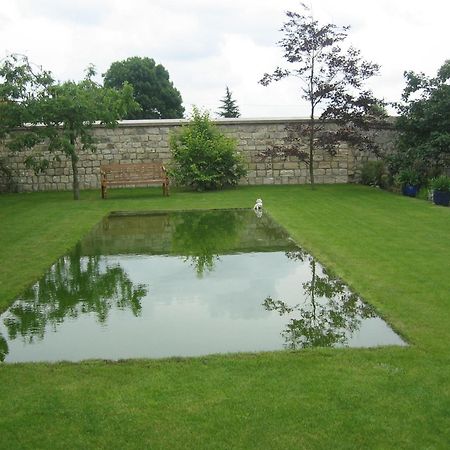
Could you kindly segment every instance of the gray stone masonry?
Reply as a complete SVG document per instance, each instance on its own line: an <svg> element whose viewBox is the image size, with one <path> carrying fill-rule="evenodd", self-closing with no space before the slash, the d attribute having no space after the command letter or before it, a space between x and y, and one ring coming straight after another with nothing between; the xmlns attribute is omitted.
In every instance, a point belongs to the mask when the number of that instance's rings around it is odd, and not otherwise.
<svg viewBox="0 0 450 450"><path fill-rule="evenodd" d="M142 163L156 161L161 161L170 167L171 155L168 137L188 121L174 119L163 120L121 121L115 129L108 129L100 125L95 127L93 132L97 142L97 152L80 152L79 169L80 189L100 188L100 165L106 163ZM260 152L275 144L281 144L287 135L286 126L293 123L303 122L306 120L293 118L240 119L218 119L214 121L225 135L235 139L238 151L245 159L248 171L247 176L241 180L239 184L302 184L309 183L309 171L307 166L293 157L268 159L262 159ZM0 170L0 192L12 191L21 192L27 191L72 190L71 164L64 155L60 156L60 161L55 160L43 174L36 174L24 165L25 154L10 154L0 142L0 160L4 161L12 173L12 177L8 178ZM357 180L362 163L373 157L347 145L344 141L333 158L324 151L316 151L314 158L315 182L320 183L344 183L353 182ZM385 151L390 151L393 139L393 131L388 129L381 132L377 136ZM306 141L303 150L307 151Z"/></svg>

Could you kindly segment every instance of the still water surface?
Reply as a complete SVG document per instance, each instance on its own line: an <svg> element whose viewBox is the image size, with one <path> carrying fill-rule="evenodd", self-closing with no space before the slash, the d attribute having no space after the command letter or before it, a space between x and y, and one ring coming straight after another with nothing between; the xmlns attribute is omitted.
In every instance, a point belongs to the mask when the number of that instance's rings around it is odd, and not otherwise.
<svg viewBox="0 0 450 450"><path fill-rule="evenodd" d="M364 347L384 345L406 345L392 329L338 279L326 272L314 258L298 248L286 232L267 216L258 217L250 210L217 210L134 215L114 214L106 218L68 254L61 257L37 283L21 295L0 318L0 359L6 362L67 360L74 361L93 358L112 359L148 357L195 356L215 353L263 351L316 346L341 346Z"/></svg>

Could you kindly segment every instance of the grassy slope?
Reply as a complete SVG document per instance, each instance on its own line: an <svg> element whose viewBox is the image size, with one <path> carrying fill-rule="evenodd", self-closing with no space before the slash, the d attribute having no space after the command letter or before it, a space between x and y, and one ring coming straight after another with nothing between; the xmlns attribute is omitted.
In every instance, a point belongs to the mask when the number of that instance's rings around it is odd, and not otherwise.
<svg viewBox="0 0 450 450"><path fill-rule="evenodd" d="M408 348L384 348L368 350L315 350L160 361L127 361L114 364L98 361L79 364L33 364L0 366L0 448L402 448L445 448L450 439L449 392L450 291L449 256L450 209L437 207L425 202L357 186L320 186L314 192L306 187L258 187L206 194L176 193L168 199L160 197L159 191L132 190L112 191L109 201L99 201L97 192L84 192L80 202L73 202L67 193L10 195L0 196L0 309L4 307L26 286L33 282L61 254L70 247L108 211L119 210L248 207L258 197L262 197L266 208L299 242L349 283L379 310L413 345Z"/></svg>

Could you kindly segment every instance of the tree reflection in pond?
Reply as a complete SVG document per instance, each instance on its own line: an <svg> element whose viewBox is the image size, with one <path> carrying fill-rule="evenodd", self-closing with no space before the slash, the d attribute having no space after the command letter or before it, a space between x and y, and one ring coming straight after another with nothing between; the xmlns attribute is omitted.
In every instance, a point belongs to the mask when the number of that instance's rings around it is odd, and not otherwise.
<svg viewBox="0 0 450 450"><path fill-rule="evenodd" d="M215 263L220 260L219 255L225 253L231 248L235 247L240 235L241 230L245 225L245 221L241 212L233 210L214 210L212 211L204 211L200 214L187 214L183 215L182 220L177 223L173 235L173 246L172 250L176 253L183 254L185 261L191 263L195 270L198 277L201 278L206 271L214 271Z"/></svg>
<svg viewBox="0 0 450 450"><path fill-rule="evenodd" d="M281 300L274 300L270 297L266 298L262 305L269 311L277 311L280 315L295 314L296 318L291 318L282 333L285 343L285 347L292 349L311 347L330 347L336 345L345 345L349 337L360 328L362 319L376 317L373 308L362 302L356 294L350 292L343 282L323 269L321 276L317 272L317 264L313 257L300 250L293 252L287 252L286 256L290 259L301 261L308 261L311 269L311 280L302 284L303 295L305 302L291 306Z"/></svg>
<svg viewBox="0 0 450 450"><path fill-rule="evenodd" d="M99 256L82 256L78 244L72 253L59 259L43 278L25 292L10 308L4 321L10 340L16 339L20 335L26 342L31 342L35 339L42 339L49 325L55 330L59 324L68 318L76 318L83 314L94 313L99 323L104 323L107 319L109 310L113 307L121 309L130 309L135 316L139 316L141 309L140 300L147 294L146 288L142 285L134 286L125 271L118 265L107 265L103 257ZM8 352L7 344L4 338L0 335L0 361Z"/></svg>
<svg viewBox="0 0 450 450"><path fill-rule="evenodd" d="M1 334L0 332L0 362L3 362L6 356L9 352L9 350L7 342Z"/></svg>

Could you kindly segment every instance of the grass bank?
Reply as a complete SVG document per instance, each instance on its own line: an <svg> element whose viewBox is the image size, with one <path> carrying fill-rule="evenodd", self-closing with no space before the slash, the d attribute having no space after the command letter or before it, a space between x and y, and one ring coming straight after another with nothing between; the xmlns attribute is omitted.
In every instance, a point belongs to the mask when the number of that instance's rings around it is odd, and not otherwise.
<svg viewBox="0 0 450 450"><path fill-rule="evenodd" d="M257 197L263 198L265 207L276 220L286 227L297 241L347 282L368 301L412 344L406 348L388 347L368 350L354 349L317 349L304 351L233 355L186 359L124 361L116 363L93 361L80 363L0 365L0 448L323 448L446 448L450 438L450 385L449 381L450 301L449 254L450 209L365 187L346 186L320 186L314 191L304 186L253 187L203 194L175 192L170 198L163 198L158 190L115 190L107 201L100 201L98 192L85 191L80 202L73 202L70 193L40 193L0 196L0 310L5 309L22 290L31 284L65 251L70 248L107 213L114 210L140 210L251 207Z"/></svg>

